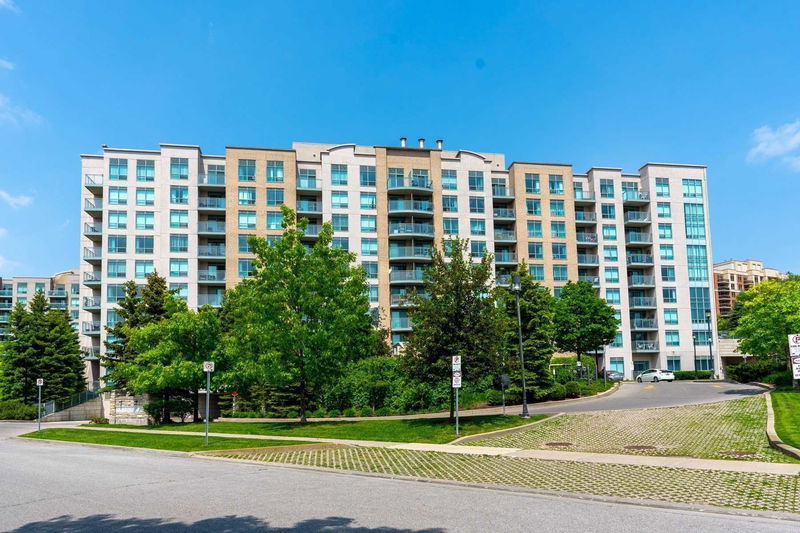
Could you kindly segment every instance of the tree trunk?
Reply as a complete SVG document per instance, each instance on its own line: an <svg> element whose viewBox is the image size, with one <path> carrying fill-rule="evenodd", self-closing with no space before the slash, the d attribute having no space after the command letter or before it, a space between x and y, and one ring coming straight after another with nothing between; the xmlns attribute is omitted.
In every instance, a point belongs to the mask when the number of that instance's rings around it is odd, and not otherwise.
<svg viewBox="0 0 800 533"><path fill-rule="evenodd" d="M169 398L170 398L168 390L164 390L162 397L164 402L162 414L162 423L167 424L171 423L171 414L168 406Z"/></svg>

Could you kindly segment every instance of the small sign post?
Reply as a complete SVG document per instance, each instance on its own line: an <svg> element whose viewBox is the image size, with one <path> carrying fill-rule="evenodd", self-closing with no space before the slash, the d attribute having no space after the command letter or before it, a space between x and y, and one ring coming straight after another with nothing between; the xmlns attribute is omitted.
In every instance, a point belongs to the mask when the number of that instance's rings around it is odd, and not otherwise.
<svg viewBox="0 0 800 533"><path fill-rule="evenodd" d="M237 390L236 392L235 390L233 393L232 391L233 403L232 407L233 413L236 413L236 402L238 394Z"/></svg>
<svg viewBox="0 0 800 533"><path fill-rule="evenodd" d="M214 370L214 361L207 361L203 363L203 368L206 375L206 391L205 414L205 445L208 446L209 421L210 417L210 378L211 374Z"/></svg>
<svg viewBox="0 0 800 533"><path fill-rule="evenodd" d="M37 378L36 383L38 390L38 402L37 431L41 431L41 421L42 409L41 402L42 392L42 388L44 384L44 379L40 378Z"/></svg>
<svg viewBox="0 0 800 533"><path fill-rule="evenodd" d="M456 435L460 435L459 426L459 388L461 388L461 381L462 377L461 368L461 356L452 356L452 386L455 390L455 404L456 426Z"/></svg>
<svg viewBox="0 0 800 533"><path fill-rule="evenodd" d="M793 388L796 389L800 388L800 334L792 334L788 336L789 342L790 362L791 360L793 383Z"/></svg>

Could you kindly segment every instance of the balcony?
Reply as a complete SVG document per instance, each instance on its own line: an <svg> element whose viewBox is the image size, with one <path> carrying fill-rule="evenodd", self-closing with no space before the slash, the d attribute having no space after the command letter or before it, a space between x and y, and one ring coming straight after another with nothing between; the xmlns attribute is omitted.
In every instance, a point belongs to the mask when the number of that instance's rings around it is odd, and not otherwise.
<svg viewBox="0 0 800 533"><path fill-rule="evenodd" d="M650 223L650 215L648 212L634 211L626 211L624 214L624 220L625 224L632 225L644 225Z"/></svg>
<svg viewBox="0 0 800 533"><path fill-rule="evenodd" d="M631 232L627 232L625 238L626 244L652 244L652 235L649 233Z"/></svg>
<svg viewBox="0 0 800 533"><path fill-rule="evenodd" d="M13 291L11 287L8 287L0 289L0 297L10 297L13 295Z"/></svg>
<svg viewBox="0 0 800 533"><path fill-rule="evenodd" d="M299 178L297 184L297 190L306 191L321 191L321 181L315 179L305 178Z"/></svg>
<svg viewBox="0 0 800 533"><path fill-rule="evenodd" d="M203 210L225 210L226 203L225 198L213 197L202 197L202 196L198 198L198 209Z"/></svg>
<svg viewBox="0 0 800 533"><path fill-rule="evenodd" d="M102 212L103 208L103 202L101 198L86 198L84 202L84 210L91 213L98 212Z"/></svg>
<svg viewBox="0 0 800 533"><path fill-rule="evenodd" d="M387 183L387 188L391 193L392 191L399 192L405 191L412 192L417 191L432 192L432 182L425 178L390 178Z"/></svg>
<svg viewBox="0 0 800 533"><path fill-rule="evenodd" d="M50 302L49 305L50 309L59 310L66 310L67 308L66 302Z"/></svg>
<svg viewBox="0 0 800 533"><path fill-rule="evenodd" d="M583 281L589 283L594 287L599 287L600 285L600 278L597 276L595 276L579 275L579 281Z"/></svg>
<svg viewBox="0 0 800 533"><path fill-rule="evenodd" d="M3 337L10 334L9 330L5 328L0 328L0 337Z"/></svg>
<svg viewBox="0 0 800 533"><path fill-rule="evenodd" d="M96 223L92 224L88 223L84 223L83 230L83 234L91 238L96 237L102 236L102 224Z"/></svg>
<svg viewBox="0 0 800 533"><path fill-rule="evenodd" d="M198 224L198 234L225 234L225 222L221 221L199 221Z"/></svg>
<svg viewBox="0 0 800 533"><path fill-rule="evenodd" d="M402 247L390 247L389 254L389 259L406 260L431 260L431 250L429 247L421 246L404 246Z"/></svg>
<svg viewBox="0 0 800 533"><path fill-rule="evenodd" d="M400 235L407 236L414 236L433 237L434 233L434 227L430 224L406 223L394 223L389 225L389 236L396 236Z"/></svg>
<svg viewBox="0 0 800 533"><path fill-rule="evenodd" d="M495 252L495 264L510 264L517 265L517 254L512 252Z"/></svg>
<svg viewBox="0 0 800 533"><path fill-rule="evenodd" d="M494 238L495 242L516 242L516 234L513 230L508 230L496 229L494 232Z"/></svg>
<svg viewBox="0 0 800 533"><path fill-rule="evenodd" d="M83 259L87 261L93 262L97 262L101 261L102 257L102 247L84 247L83 252Z"/></svg>
<svg viewBox="0 0 800 533"><path fill-rule="evenodd" d="M631 329L640 331L657 330L658 326L656 319L643 319L640 318L636 319L631 319Z"/></svg>
<svg viewBox="0 0 800 533"><path fill-rule="evenodd" d="M599 258L597 255L587 254L578 254L577 259L579 266L584 266L588 265L590 266L595 265L599 265Z"/></svg>
<svg viewBox="0 0 800 533"><path fill-rule="evenodd" d="M198 257L205 258L226 258L226 248L224 244L217 244L215 245L202 245L198 247Z"/></svg>
<svg viewBox="0 0 800 533"><path fill-rule="evenodd" d="M224 174L198 174L198 184L204 186L225 187L225 178Z"/></svg>
<svg viewBox="0 0 800 533"><path fill-rule="evenodd" d="M514 209L502 208L493 208L493 216L495 220L515 220L516 217Z"/></svg>
<svg viewBox="0 0 800 533"><path fill-rule="evenodd" d="M504 199L514 199L513 191L505 186L493 185L492 188L492 194L493 198Z"/></svg>
<svg viewBox="0 0 800 533"><path fill-rule="evenodd" d="M57 289L53 290L48 290L46 295L50 298L66 298L67 296L67 291L62 289Z"/></svg>
<svg viewBox="0 0 800 533"><path fill-rule="evenodd" d="M213 307L222 307L223 295L221 294L198 294L198 306L209 305Z"/></svg>
<svg viewBox="0 0 800 533"><path fill-rule="evenodd" d="M99 285L101 282L101 273L98 271L94 272L85 272L83 278L83 283L86 285Z"/></svg>
<svg viewBox="0 0 800 533"><path fill-rule="evenodd" d="M597 218L595 212L575 211L575 219L576 223L591 224L596 223Z"/></svg>
<svg viewBox="0 0 800 533"><path fill-rule="evenodd" d="M595 193L590 191L585 191L576 190L574 193L574 199L575 203L595 203Z"/></svg>
<svg viewBox="0 0 800 533"><path fill-rule="evenodd" d="M626 261L628 266L653 266L653 256L649 254L627 254Z"/></svg>
<svg viewBox="0 0 800 533"><path fill-rule="evenodd" d="M84 179L84 184L86 188L93 189L98 189L102 190L104 180L104 176L101 174L85 174Z"/></svg>
<svg viewBox="0 0 800 533"><path fill-rule="evenodd" d="M656 299L652 297L644 297L639 296L635 297L629 297L629 307L632 309L652 309L656 308Z"/></svg>
<svg viewBox="0 0 800 533"><path fill-rule="evenodd" d="M310 201L306 200L301 200L297 202L297 213L322 214L322 204L319 202Z"/></svg>
<svg viewBox="0 0 800 533"><path fill-rule="evenodd" d="M412 283L417 284L423 282L423 272L420 270L392 270L390 273L390 283Z"/></svg>
<svg viewBox="0 0 800 533"><path fill-rule="evenodd" d="M408 307L414 305L410 298L411 294L406 293L404 294L390 294L390 302L391 306L396 307Z"/></svg>
<svg viewBox="0 0 800 533"><path fill-rule="evenodd" d="M89 346L84 346L80 348L84 360L99 360L100 350L99 352L99 347Z"/></svg>
<svg viewBox="0 0 800 533"><path fill-rule="evenodd" d="M410 331L413 327L411 319L407 317L392 317L391 324L392 330L397 331Z"/></svg>
<svg viewBox="0 0 800 533"><path fill-rule="evenodd" d="M88 335L100 335L101 331L101 323L98 321L92 321L90 322L82 322L81 327L81 333Z"/></svg>
<svg viewBox="0 0 800 533"><path fill-rule="evenodd" d="M511 284L512 278L511 274L500 274L502 275L497 275L495 281L496 285L501 286L506 286Z"/></svg>
<svg viewBox="0 0 800 533"><path fill-rule="evenodd" d="M654 276L628 276L628 286L631 288L651 288L655 286Z"/></svg>
<svg viewBox="0 0 800 533"><path fill-rule="evenodd" d="M83 299L83 310L100 310L101 306L101 298L85 297Z"/></svg>
<svg viewBox="0 0 800 533"><path fill-rule="evenodd" d="M0 315L0 323L8 323L10 319L10 314L8 313L3 313L1 314Z"/></svg>
<svg viewBox="0 0 800 533"><path fill-rule="evenodd" d="M223 269L222 271L216 270L198 270L198 283L217 283L224 282L226 277Z"/></svg>
<svg viewBox="0 0 800 533"><path fill-rule="evenodd" d="M433 204L428 201L395 200L390 200L389 203L388 212L391 214L410 213L408 214L421 213L428 214L433 213Z"/></svg>
<svg viewBox="0 0 800 533"><path fill-rule="evenodd" d="M317 237L322 229L322 225L318 224L308 224L305 230L305 237Z"/></svg>
<svg viewBox="0 0 800 533"><path fill-rule="evenodd" d="M622 193L623 202L631 204L644 204L649 203L650 199L649 192L641 191L635 191L623 190Z"/></svg>
<svg viewBox="0 0 800 533"><path fill-rule="evenodd" d="M576 234L576 239L578 243L587 244L597 244L598 239L598 235L595 233L580 232Z"/></svg>
<svg viewBox="0 0 800 533"><path fill-rule="evenodd" d="M633 352L637 353L650 352L659 352L658 341L633 341Z"/></svg>
<svg viewBox="0 0 800 533"><path fill-rule="evenodd" d="M0 302L0 309L5 310L9 310L13 308L13 306L12 302L8 301L3 301L5 302Z"/></svg>

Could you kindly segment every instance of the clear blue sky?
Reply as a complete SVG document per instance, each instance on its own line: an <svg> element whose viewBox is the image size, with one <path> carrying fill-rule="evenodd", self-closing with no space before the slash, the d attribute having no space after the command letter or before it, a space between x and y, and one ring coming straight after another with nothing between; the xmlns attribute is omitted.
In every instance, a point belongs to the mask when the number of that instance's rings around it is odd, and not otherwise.
<svg viewBox="0 0 800 533"><path fill-rule="evenodd" d="M97 151L100 144L153 149L161 142L200 144L206 153L223 153L225 145L289 146L293 140L394 145L398 136L444 138L446 147L505 152L508 160L570 162L578 173L592 166L618 166L634 172L646 161L708 164L714 259L757 258L778 269L800 271L800 193L800 6L798 2L528 2L151 2L105 2L0 0L0 276L43 275L78 265L80 153Z"/></svg>

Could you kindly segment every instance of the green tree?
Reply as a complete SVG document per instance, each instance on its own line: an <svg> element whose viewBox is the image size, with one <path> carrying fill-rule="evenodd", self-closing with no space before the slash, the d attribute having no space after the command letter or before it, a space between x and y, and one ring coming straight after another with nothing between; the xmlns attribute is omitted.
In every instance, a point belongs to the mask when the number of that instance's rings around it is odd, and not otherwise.
<svg viewBox="0 0 800 533"><path fill-rule="evenodd" d="M556 301L555 314L555 341L559 350L575 353L578 357L601 349L612 342L615 338L619 322L615 316L615 310L603 299L597 296L595 290L590 283L583 281L568 282L562 289L559 297Z"/></svg>
<svg viewBox="0 0 800 533"><path fill-rule="evenodd" d="M791 276L784 280L767 280L752 287L738 296L737 301L742 303L737 326L733 334L740 339L737 350L743 353L764 357L780 357L788 363L789 348L788 343L788 335L800 332L800 276Z"/></svg>
<svg viewBox="0 0 800 533"><path fill-rule="evenodd" d="M507 319L503 310L498 305L490 289L493 274L492 255L487 253L478 263L468 249L468 241L455 238L444 243L452 258L447 262L442 251L435 247L432 253L432 264L424 273L424 292L410 295L413 305L409 312L414 329L405 348L405 361L407 370L415 379L434 386L451 379L451 356L462 356L462 370L465 380L475 383L497 371L500 352L507 327ZM451 388L450 414L452 419L454 404Z"/></svg>
<svg viewBox="0 0 800 533"><path fill-rule="evenodd" d="M38 291L30 301L28 310L20 303L15 306L10 317L10 336L3 346L0 382L4 397L21 400L31 405L37 401L36 378L42 378L46 381L42 391L42 401L63 401L73 394L85 390L84 366L78 338L65 311L50 309L43 291Z"/></svg>
<svg viewBox="0 0 800 533"><path fill-rule="evenodd" d="M331 245L333 232L330 223L325 223L314 246L307 250L302 240L308 222L305 218L298 221L294 212L283 206L283 236L271 243L262 238L252 237L250 243L255 255L253 277L239 284L230 294L231 306L226 310L224 320L229 330L225 340L225 351L238 359L232 371L252 383L267 383L282 387L295 387L298 394L301 421L305 422L311 403L319 399L327 388L339 378L347 363L370 354L375 349L377 333L373 327L367 292L366 275L362 267L352 265L356 255Z"/></svg>

